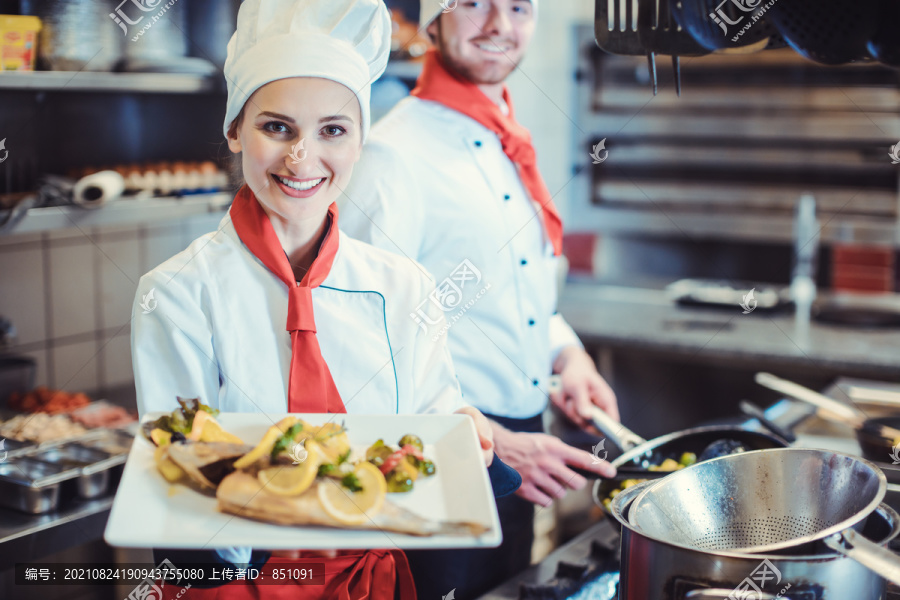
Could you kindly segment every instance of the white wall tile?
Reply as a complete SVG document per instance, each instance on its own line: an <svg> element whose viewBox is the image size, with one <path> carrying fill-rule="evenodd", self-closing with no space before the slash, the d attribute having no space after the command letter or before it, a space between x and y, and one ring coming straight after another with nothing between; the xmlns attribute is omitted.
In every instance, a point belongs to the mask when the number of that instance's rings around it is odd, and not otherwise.
<svg viewBox="0 0 900 600"><path fill-rule="evenodd" d="M0 253L0 314L10 319L17 329L18 343L31 343L46 340L44 277L43 261L41 248L33 246L26 250L5 250Z"/></svg>
<svg viewBox="0 0 900 600"><path fill-rule="evenodd" d="M95 296L94 257L95 247L90 241L84 239L74 244L53 244L49 247L50 257L51 294L49 299L52 307L52 334L55 338L82 333L92 332L96 329L95 306L97 300Z"/></svg>
<svg viewBox="0 0 900 600"><path fill-rule="evenodd" d="M112 387L133 384L134 379L132 367L130 341L130 335L126 334L117 336L107 341L101 353L104 371L103 387Z"/></svg>
<svg viewBox="0 0 900 600"><path fill-rule="evenodd" d="M53 353L54 367L54 374L53 385L57 388L69 391L77 391L94 392L99 386L97 371L99 355L96 340L54 347L49 351Z"/></svg>
<svg viewBox="0 0 900 600"><path fill-rule="evenodd" d="M141 272L140 257L140 241L136 232L128 237L117 236L110 241L108 234L102 235L99 244L100 284L100 299L102 312L100 328L119 327L129 322L131 317L131 310Z"/></svg>

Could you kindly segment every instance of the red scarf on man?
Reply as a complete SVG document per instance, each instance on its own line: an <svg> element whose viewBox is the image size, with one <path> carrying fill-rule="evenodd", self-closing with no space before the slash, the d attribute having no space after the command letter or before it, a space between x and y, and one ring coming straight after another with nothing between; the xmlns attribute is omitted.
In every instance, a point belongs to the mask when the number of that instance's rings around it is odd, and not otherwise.
<svg viewBox="0 0 900 600"><path fill-rule="evenodd" d="M327 278L338 250L339 240L337 221L338 209L334 202L329 208L327 218L327 231L318 253L310 268L298 284L292 268L267 215L249 187L245 185L239 191L230 210L232 222L240 239L257 259L287 286L289 295L286 330L290 332L292 352L288 390L288 413L346 413L345 408L328 367L322 355L317 339L311 291Z"/></svg>
<svg viewBox="0 0 900 600"><path fill-rule="evenodd" d="M342 413L346 411L317 341L311 291L327 278L338 249L338 210L334 202L329 208L327 218L327 232L311 268L298 283L268 216L249 187L245 185L237 194L230 210L231 220L239 237L253 255L288 287L289 297L286 329L291 332L292 352L288 401L288 410L292 413ZM395 600L395 589L399 589L400 600L417 600L410 569L405 554L399 550L352 550L339 552L335 559L326 559L303 552L299 560L271 557L261 571L269 574L268 581L272 581L271 568L302 567L311 563L325 563L325 571L317 585L292 581L277 585L245 580L234 581L221 587L184 589L174 586L165 586L162 597L166 600L304 600Z"/></svg>
<svg viewBox="0 0 900 600"><path fill-rule="evenodd" d="M534 202L538 203L546 235L552 244L555 255L559 256L562 251L563 228L561 219L546 185L538 169L536 156L529 131L515 120L513 107L508 88L503 87L503 98L509 108L508 116L474 84L451 73L444 65L436 49L430 49L426 54L422 72L411 94L421 99L438 102L471 118L496 134L501 142L504 153L518 168L520 179Z"/></svg>

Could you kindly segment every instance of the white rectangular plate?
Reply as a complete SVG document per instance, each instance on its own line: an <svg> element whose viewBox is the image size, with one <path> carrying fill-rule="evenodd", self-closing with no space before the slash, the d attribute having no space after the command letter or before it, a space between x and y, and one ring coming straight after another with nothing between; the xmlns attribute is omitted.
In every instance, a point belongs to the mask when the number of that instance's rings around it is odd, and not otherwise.
<svg viewBox="0 0 900 600"><path fill-rule="evenodd" d="M111 546L195 549L212 549L247 546L259 549L353 549L400 548L405 549L495 547L502 541L496 505L473 422L467 415L415 415L297 414L315 426L329 421L345 423L354 453L362 452L379 438L394 446L404 434L418 434L425 446L425 456L434 461L437 473L432 477L418 480L412 492L388 495L388 500L429 519L476 522L491 528L481 536L442 536L420 537L391 532L356 530L308 526L288 526L269 524L218 512L216 499L179 484L169 485L157 470L153 457L154 445L139 434L130 452L105 531L105 539ZM238 436L251 446L258 442L269 427L285 416L259 413L222 413L217 419L225 430ZM154 420L165 413L148 413L142 421Z"/></svg>

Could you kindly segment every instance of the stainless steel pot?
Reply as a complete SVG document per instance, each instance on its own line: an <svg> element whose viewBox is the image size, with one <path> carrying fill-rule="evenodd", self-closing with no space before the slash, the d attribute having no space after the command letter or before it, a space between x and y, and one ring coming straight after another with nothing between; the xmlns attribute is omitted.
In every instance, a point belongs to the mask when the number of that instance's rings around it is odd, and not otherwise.
<svg viewBox="0 0 900 600"><path fill-rule="evenodd" d="M837 553L827 552L802 556L771 554L765 555L693 550L676 546L646 536L628 524L628 510L632 501L648 486L656 482L650 481L632 487L619 494L611 505L611 513L622 526L622 555L619 600L689 600L689 593L695 590L714 588L731 590L743 589L754 593L734 597L758 599L768 594L784 600L882 600L887 586L884 579L860 564ZM881 504L869 519L863 532L865 537L883 546L900 534L900 516L886 504Z"/></svg>

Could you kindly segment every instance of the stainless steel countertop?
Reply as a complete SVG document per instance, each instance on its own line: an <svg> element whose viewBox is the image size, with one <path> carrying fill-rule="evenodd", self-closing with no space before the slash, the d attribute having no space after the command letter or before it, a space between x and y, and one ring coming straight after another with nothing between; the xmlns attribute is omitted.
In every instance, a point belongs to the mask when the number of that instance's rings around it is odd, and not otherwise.
<svg viewBox="0 0 900 600"><path fill-rule="evenodd" d="M797 334L793 312L766 313L758 310L744 316L738 305L733 310L679 306L671 301L663 290L569 282L560 296L559 310L585 343L617 349L644 350L682 356L695 361L716 364L740 362L754 368L791 367L833 371L837 374L896 380L900 379L900 329L869 330L822 324L812 321L807 338Z"/></svg>
<svg viewBox="0 0 900 600"><path fill-rule="evenodd" d="M9 566L17 562L26 562L101 538L103 534L113 501L114 491L106 496L91 500L77 500L67 503L65 508L41 515L29 515L6 509L0 509L0 565Z"/></svg>

